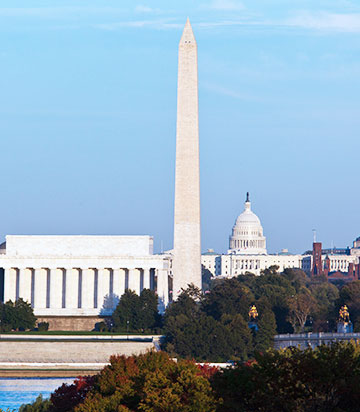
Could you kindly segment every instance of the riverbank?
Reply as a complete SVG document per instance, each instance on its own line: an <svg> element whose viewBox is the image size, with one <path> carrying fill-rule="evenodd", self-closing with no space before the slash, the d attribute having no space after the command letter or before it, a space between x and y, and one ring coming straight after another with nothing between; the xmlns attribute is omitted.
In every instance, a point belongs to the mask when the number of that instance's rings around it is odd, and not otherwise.
<svg viewBox="0 0 360 412"><path fill-rule="evenodd" d="M47 334L25 335L1 334L0 339L0 377L70 377L82 375L92 375L98 373L108 362L111 355L136 355L151 350L159 350L161 336L155 335L127 335L51 335Z"/></svg>

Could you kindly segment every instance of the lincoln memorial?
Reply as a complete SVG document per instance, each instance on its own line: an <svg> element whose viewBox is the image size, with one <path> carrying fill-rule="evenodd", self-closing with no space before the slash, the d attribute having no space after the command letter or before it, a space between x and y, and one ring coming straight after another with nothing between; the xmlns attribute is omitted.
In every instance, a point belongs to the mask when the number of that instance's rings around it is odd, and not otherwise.
<svg viewBox="0 0 360 412"><path fill-rule="evenodd" d="M159 298L159 309L163 310L169 302L170 255L153 255L153 238L149 236L6 236L6 243L0 250L0 265L3 283L2 301L23 299L31 304L38 319L49 321L51 329L73 327L70 323L75 323L80 327L93 326L99 320L99 316L110 316L117 304L119 299L126 289L134 290L139 295L144 288L154 290Z"/></svg>

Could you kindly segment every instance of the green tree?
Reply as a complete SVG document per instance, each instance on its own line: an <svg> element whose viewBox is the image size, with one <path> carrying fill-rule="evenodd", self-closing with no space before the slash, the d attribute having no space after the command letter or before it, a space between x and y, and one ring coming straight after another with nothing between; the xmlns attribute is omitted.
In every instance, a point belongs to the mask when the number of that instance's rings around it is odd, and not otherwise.
<svg viewBox="0 0 360 412"><path fill-rule="evenodd" d="M203 300L196 289L187 289L181 293L177 301L171 304L166 311L164 319L164 323L165 339L163 343L163 348L173 356L178 357L193 358L199 361L212 361L217 362L232 359L247 359L252 350L252 336L247 324L239 313L230 314L218 312L221 316L219 320L208 314L203 309L208 304L206 296ZM249 307L246 302L244 307Z"/></svg>
<svg viewBox="0 0 360 412"><path fill-rule="evenodd" d="M120 331L136 331L153 330L160 326L161 317L158 312L157 305L157 298L154 292L148 289L144 289L139 296L134 291L128 290L125 291L120 300L112 315L112 319L115 330Z"/></svg>
<svg viewBox="0 0 360 412"><path fill-rule="evenodd" d="M277 273L278 266L271 266L270 268L263 270L261 276L239 276L237 279L241 284L248 287L254 296L256 301L262 299L267 301L276 318L277 330L278 333L287 333L292 332L292 328L290 324L287 320L288 312L289 314L288 298L296 294L296 281L293 285L287 276Z"/></svg>
<svg viewBox="0 0 360 412"><path fill-rule="evenodd" d="M352 302L358 301L360 298L360 280L356 280L356 281L351 282L342 287L340 291L340 299L342 304L348 304Z"/></svg>
<svg viewBox="0 0 360 412"><path fill-rule="evenodd" d="M50 412L52 407L52 402L48 399L43 399L42 395L40 394L33 403L25 405L20 406L19 411L20 412Z"/></svg>
<svg viewBox="0 0 360 412"><path fill-rule="evenodd" d="M303 287L305 287L309 279L304 271L300 269L296 268L286 268L283 273L283 275L286 279L290 281L291 285L295 288L297 294Z"/></svg>
<svg viewBox="0 0 360 412"><path fill-rule="evenodd" d="M247 317L249 306L254 300L254 296L251 291L247 286L241 284L238 279L233 278L231 279L225 279L215 284L211 290L211 292L205 296L202 306L202 309L209 315L218 320L220 320L223 314L230 314L234 315L240 313L244 318Z"/></svg>
<svg viewBox="0 0 360 412"><path fill-rule="evenodd" d="M141 311L140 297L132 290L127 289L123 295L122 295L120 300L112 315L112 319L115 331L127 331L125 330L137 331L140 327L139 315Z"/></svg>
<svg viewBox="0 0 360 412"><path fill-rule="evenodd" d="M17 330L23 330L34 329L36 321L37 320L32 309L31 305L20 298L15 302L9 301L4 304L1 304L0 310L1 316L1 327L2 331Z"/></svg>
<svg viewBox="0 0 360 412"><path fill-rule="evenodd" d="M309 287L312 295L316 301L317 308L314 314L314 319L313 330L317 332L326 332L335 327L338 309L339 293L338 288L330 283L325 283L311 284Z"/></svg>
<svg viewBox="0 0 360 412"><path fill-rule="evenodd" d="M140 327L145 330L153 330L161 325L161 316L158 311L158 300L155 292L149 289L143 289L140 295L140 303L141 311L139 315L141 319L140 322Z"/></svg>
<svg viewBox="0 0 360 412"><path fill-rule="evenodd" d="M225 344L227 348L228 353L226 357L222 359L223 361L228 360L247 360L253 351L253 340L251 331L247 323L244 319L240 314L233 316L224 314L221 320L226 327L227 333L227 339Z"/></svg>
<svg viewBox="0 0 360 412"><path fill-rule="evenodd" d="M360 396L358 389L360 382L360 346L354 342L338 342L331 345L323 345L313 349L302 350L294 347L279 351L272 349L262 353L257 352L254 361L243 363L238 363L234 368L225 370L213 376L212 383L218 394L223 400L223 404L217 409L222 412L274 411L281 412L316 412L321 411L346 412L359 410Z"/></svg>
<svg viewBox="0 0 360 412"><path fill-rule="evenodd" d="M254 339L254 346L255 350L260 351L264 351L268 349L273 347L274 339L276 332L276 322L275 317L272 311L267 310L260 315L258 323L258 330L255 334Z"/></svg>

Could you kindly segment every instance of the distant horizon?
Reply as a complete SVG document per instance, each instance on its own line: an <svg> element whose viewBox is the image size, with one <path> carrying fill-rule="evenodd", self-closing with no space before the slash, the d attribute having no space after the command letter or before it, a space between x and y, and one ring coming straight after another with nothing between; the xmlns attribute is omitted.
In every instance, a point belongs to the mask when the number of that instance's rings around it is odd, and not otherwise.
<svg viewBox="0 0 360 412"><path fill-rule="evenodd" d="M7 234L64 234L125 235L148 234L154 237L154 251L172 249L174 190L177 67L178 44L188 15L198 44L202 250L213 249L220 253L226 252L232 227L243 208L246 192L250 192L253 210L261 220L269 254L285 249L294 254L311 249L314 229L324 246L350 247L360 232L360 217L357 211L360 195L356 189L360 120L360 5L351 0L344 2L325 0L318 3L296 0L288 4L275 0L263 4L246 0L205 0L197 4L187 0L176 6L164 1L153 2L108 1L106 7L98 0L76 4L67 0L42 1L41 5L32 0L13 2L4 0L0 10L0 30L3 41L0 47L1 87L0 110L0 144L2 175L0 240Z"/></svg>

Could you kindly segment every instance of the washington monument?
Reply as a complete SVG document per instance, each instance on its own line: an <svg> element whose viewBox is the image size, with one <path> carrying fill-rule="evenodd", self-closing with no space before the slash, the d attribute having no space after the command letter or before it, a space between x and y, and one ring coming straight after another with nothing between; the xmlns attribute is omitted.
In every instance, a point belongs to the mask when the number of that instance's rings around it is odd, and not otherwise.
<svg viewBox="0 0 360 412"><path fill-rule="evenodd" d="M198 82L197 59L197 44L188 18L179 44L178 67L177 121L176 146L175 198L174 225L173 287L173 298L176 299L182 288L186 288L191 283L200 288L202 284L201 277L201 246L200 223L200 189L199 166L199 139L198 116Z"/></svg>

